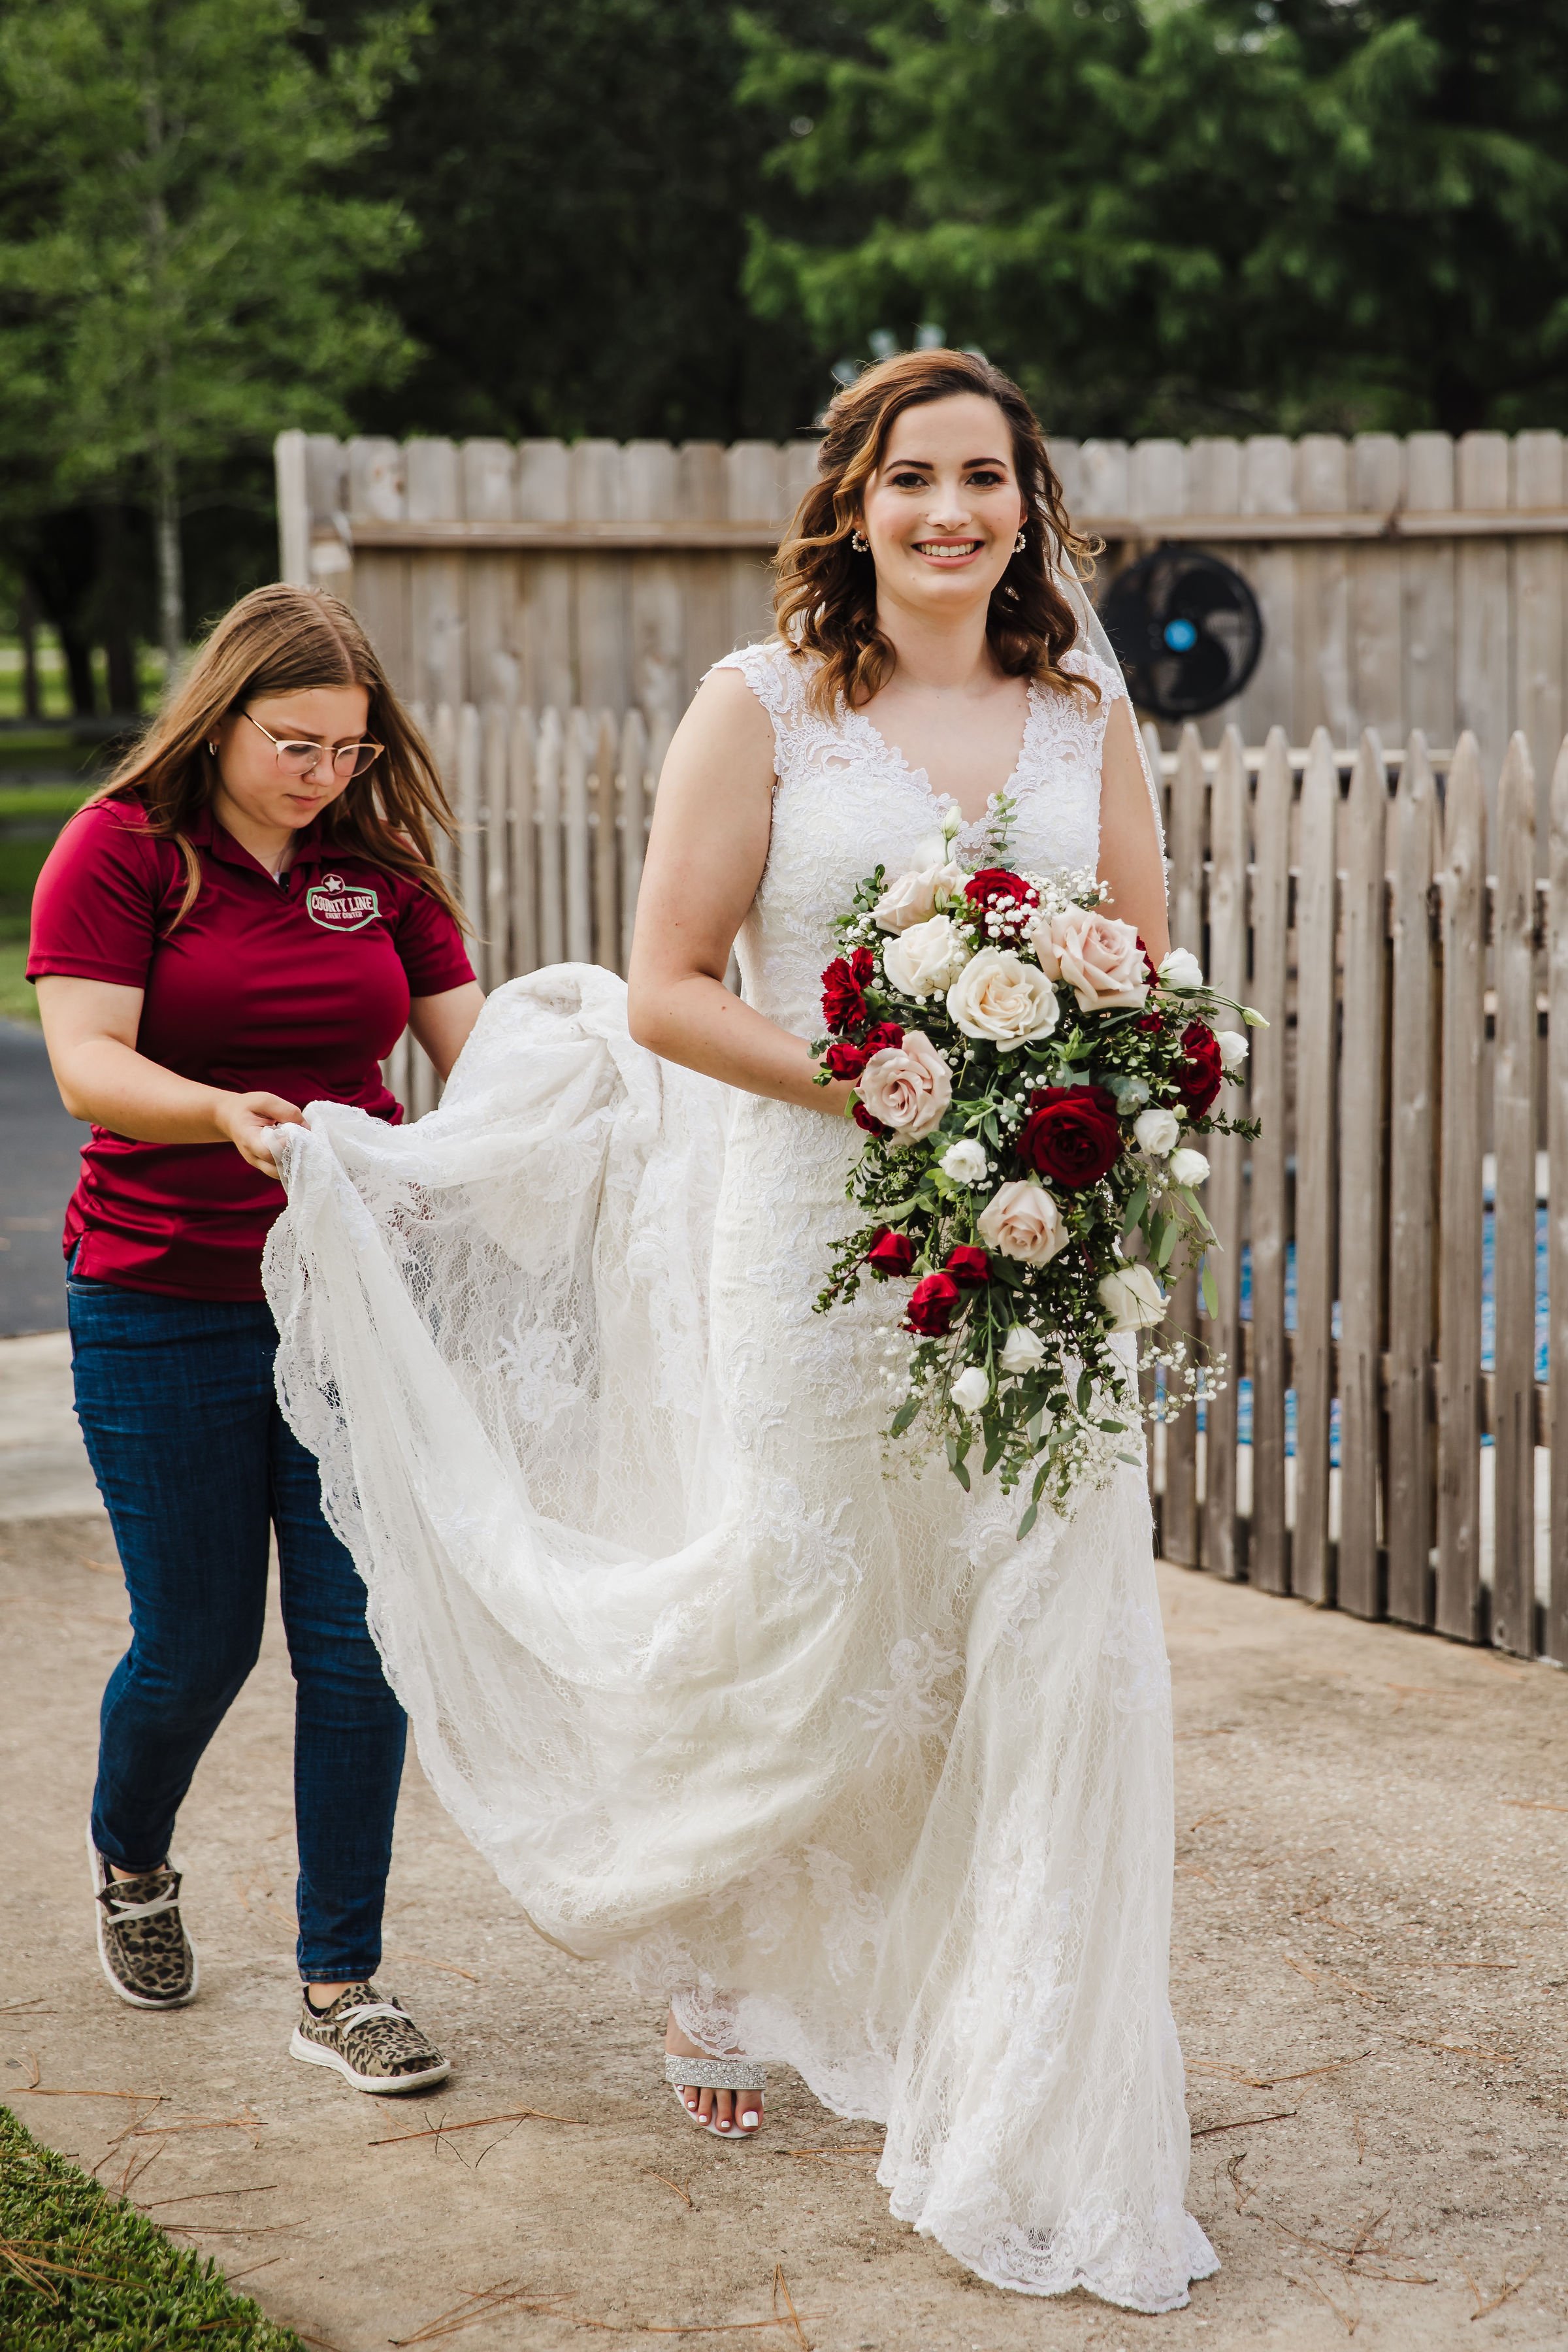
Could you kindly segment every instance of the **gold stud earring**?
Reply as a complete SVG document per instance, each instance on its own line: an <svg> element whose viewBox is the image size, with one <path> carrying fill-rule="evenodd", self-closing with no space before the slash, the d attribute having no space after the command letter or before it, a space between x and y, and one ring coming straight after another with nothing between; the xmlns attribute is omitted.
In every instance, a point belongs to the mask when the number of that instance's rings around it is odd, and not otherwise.
<svg viewBox="0 0 1568 2352"><path fill-rule="evenodd" d="M852 531L850 543L853 551L858 553L868 552L868 541L861 530L857 528Z"/></svg>
<svg viewBox="0 0 1568 2352"><path fill-rule="evenodd" d="M1020 526L1014 545L1014 553L1021 553L1026 551L1026 539L1025 528Z"/></svg>

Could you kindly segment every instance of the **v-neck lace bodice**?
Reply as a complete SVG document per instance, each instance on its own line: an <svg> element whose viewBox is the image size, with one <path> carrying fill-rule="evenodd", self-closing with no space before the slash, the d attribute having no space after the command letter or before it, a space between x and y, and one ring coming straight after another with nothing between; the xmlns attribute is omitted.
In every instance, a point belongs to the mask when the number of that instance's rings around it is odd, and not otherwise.
<svg viewBox="0 0 1568 2352"><path fill-rule="evenodd" d="M716 666L738 669L772 719L775 739L775 788L769 854L763 877L736 946L746 998L783 1025L811 1034L820 1026L817 1001L821 968L835 951L833 923L862 877L881 861L891 874L936 860L942 816L956 804L860 711L817 712L807 700L814 657L795 656L777 639L743 648ZM1015 805L1008 856L1031 872L1094 869L1099 856L1100 765L1105 727L1113 701L1125 692L1118 674L1089 651L1078 649L1068 658L1068 670L1098 686L1100 698L1059 693L1032 683L1019 757L1004 792ZM963 825L956 837L961 858L977 858L994 819L997 793L984 817Z"/></svg>

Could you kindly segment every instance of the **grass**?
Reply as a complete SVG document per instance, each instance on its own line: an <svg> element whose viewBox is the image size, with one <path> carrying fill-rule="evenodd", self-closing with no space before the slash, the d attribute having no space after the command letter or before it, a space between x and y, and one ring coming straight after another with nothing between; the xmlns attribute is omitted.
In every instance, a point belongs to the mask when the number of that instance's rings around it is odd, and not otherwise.
<svg viewBox="0 0 1568 2352"><path fill-rule="evenodd" d="M37 1024L38 1018L36 989L24 978L27 950L27 917L0 910L0 1019Z"/></svg>
<svg viewBox="0 0 1568 2352"><path fill-rule="evenodd" d="M94 785L98 749L64 746L62 737L37 738L37 745L59 754L66 770L76 770L80 781L71 781L68 773L57 781L29 785L6 782L4 745L0 745L0 1019L37 1023L37 995L25 978L29 908L35 884L60 824L79 806ZM32 768L38 766L35 747Z"/></svg>
<svg viewBox="0 0 1568 2352"><path fill-rule="evenodd" d="M38 2144L6 2109L0 2107L0 2344L9 2352L82 2352L88 2347L114 2347L114 2352L303 2352L296 2334L268 2320L254 2303L233 2293L211 2261L180 2249L129 2203L115 2200L68 2161Z"/></svg>

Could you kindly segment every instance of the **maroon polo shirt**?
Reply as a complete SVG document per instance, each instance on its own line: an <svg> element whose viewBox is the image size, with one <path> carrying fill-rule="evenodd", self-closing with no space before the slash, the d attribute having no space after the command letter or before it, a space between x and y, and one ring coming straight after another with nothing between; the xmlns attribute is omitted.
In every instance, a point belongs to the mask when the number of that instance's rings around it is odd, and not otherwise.
<svg viewBox="0 0 1568 2352"><path fill-rule="evenodd" d="M137 1050L183 1076L236 1092L273 1092L302 1108L319 1098L352 1104L392 1123L403 1116L378 1067L405 1028L411 998L439 994L473 979L458 926L426 888L321 839L321 818L301 833L290 869L278 881L205 811L187 830L201 864L202 889L188 915L171 929L185 888L185 865L176 844L153 838L135 800L112 800L88 806L66 824L41 873L33 903L28 979L68 974L143 990ZM261 1300L261 1249L286 1195L228 1145L133 1141L94 1125L64 1224L64 1246L79 1275L137 1290L226 1301Z"/></svg>

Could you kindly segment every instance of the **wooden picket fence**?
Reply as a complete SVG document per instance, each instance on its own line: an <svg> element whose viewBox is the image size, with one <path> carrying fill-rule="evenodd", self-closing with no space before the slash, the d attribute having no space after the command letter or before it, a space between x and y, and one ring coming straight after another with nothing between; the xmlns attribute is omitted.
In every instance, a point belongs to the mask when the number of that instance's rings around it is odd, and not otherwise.
<svg viewBox="0 0 1568 2352"><path fill-rule="evenodd" d="M1490 780L1514 730L1523 730L1543 783L1568 722L1568 437L1555 431L1176 439L1051 441L1070 514L1107 541L1101 577L1163 540L1195 542L1220 553L1247 576L1263 613L1261 663L1240 698L1203 721L1205 742L1216 747L1228 722L1256 745L1277 722L1302 744L1320 721L1343 744L1372 727L1390 744L1419 727L1438 745L1475 731ZM326 583L356 605L402 693L434 706L508 697L527 706L680 712L708 665L771 625L768 560L816 467L817 441L808 433L784 444L352 438L292 432L276 444L281 577Z"/></svg>
<svg viewBox="0 0 1568 2352"><path fill-rule="evenodd" d="M1303 751L1279 728L1251 751L1232 727L1215 750L1189 727L1173 753L1144 731L1167 797L1173 939L1198 950L1216 987L1258 1007L1270 1025L1253 1034L1248 1111L1263 1123L1258 1142L1215 1138L1206 1202L1218 1238L1216 1319L1202 1320L1194 1277L1180 1285L1172 1322L1217 1345L1231 1366L1225 1390L1160 1433L1153 1461L1162 1545L1167 1558L1314 1601L1568 1664L1568 1189L1552 1193L1549 1251L1555 1391L1536 1378L1537 1206L1543 1168L1568 1165L1568 741L1550 782L1549 874L1537 880L1535 777L1526 739L1516 732L1496 777L1486 775L1474 736L1436 751L1417 734L1386 755L1372 733L1347 753L1320 728ZM422 711L460 822L449 870L475 922L477 968L485 985L563 958L626 970L647 833L668 729L640 711L527 710L500 700ZM434 1073L406 1037L388 1071L414 1116L436 1100ZM1483 1363L1483 1255L1493 1265L1492 1360ZM1251 1430L1238 1425L1246 1381Z"/></svg>

